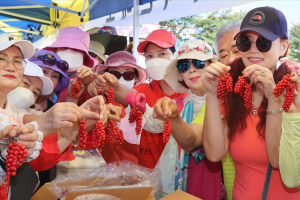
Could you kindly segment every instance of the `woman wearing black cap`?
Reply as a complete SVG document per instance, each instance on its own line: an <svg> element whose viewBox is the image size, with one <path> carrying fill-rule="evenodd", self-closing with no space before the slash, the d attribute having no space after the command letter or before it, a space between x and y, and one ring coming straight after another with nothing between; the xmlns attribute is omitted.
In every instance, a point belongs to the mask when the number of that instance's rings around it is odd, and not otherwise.
<svg viewBox="0 0 300 200"><path fill-rule="evenodd" d="M272 94L276 85L283 77L283 76L292 72L284 62L277 70L277 63L279 59L287 54L289 45L287 33L287 22L285 17L280 11L270 7L260 7L250 11L243 20L240 31L235 37L237 46L241 53L241 58L233 62L230 67L224 65L220 63L213 63L207 68L202 80L207 90L206 96L207 100L203 133L203 145L208 159L214 162L219 161L224 157L229 149L231 155L235 163L236 169L235 181L233 191L233 199L237 200L244 199L260 199L262 195L268 164L269 162L273 168L269 188L268 199L300 199L300 193L298 189L289 189L282 183L280 174L278 169L279 165L279 149L281 133L282 115L282 99L277 98ZM220 75L229 70L235 86L239 76L244 76L252 86L252 102L253 106L246 108L243 100L239 93L226 93L225 100L222 104L217 97L217 87Z"/></svg>

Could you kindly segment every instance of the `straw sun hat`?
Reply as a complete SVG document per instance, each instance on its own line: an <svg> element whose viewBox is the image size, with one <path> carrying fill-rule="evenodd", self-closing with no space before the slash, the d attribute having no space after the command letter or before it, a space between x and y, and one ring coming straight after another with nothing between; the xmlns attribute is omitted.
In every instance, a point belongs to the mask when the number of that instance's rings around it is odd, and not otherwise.
<svg viewBox="0 0 300 200"><path fill-rule="evenodd" d="M203 61L210 60L213 62L217 62L218 61L218 57L214 56L212 52L213 48L202 40L194 39L193 40L189 40L184 43L177 52L174 53L174 56L171 57L171 61L167 68L164 76L164 80L168 83L173 90L178 93L185 93L189 90L188 89L181 85L178 81L183 81L183 78L177 68L177 64L178 60L187 59L195 59Z"/></svg>

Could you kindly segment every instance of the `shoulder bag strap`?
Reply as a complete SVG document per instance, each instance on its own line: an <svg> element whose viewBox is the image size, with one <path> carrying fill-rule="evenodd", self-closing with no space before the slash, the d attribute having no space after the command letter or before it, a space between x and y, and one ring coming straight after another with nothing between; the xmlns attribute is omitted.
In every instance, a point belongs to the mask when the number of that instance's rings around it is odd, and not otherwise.
<svg viewBox="0 0 300 200"><path fill-rule="evenodd" d="M267 198L268 191L270 182L270 180L272 172L272 165L271 167L270 162L268 165L267 172L266 176L263 190L262 197L261 199L264 200L268 199Z"/></svg>

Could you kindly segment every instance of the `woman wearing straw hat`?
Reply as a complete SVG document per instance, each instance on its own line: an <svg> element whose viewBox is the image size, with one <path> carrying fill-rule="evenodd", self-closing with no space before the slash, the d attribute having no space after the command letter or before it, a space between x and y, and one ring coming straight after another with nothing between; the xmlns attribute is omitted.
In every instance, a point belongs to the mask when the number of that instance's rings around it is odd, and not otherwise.
<svg viewBox="0 0 300 200"><path fill-rule="evenodd" d="M213 163L207 160L202 147L195 149L190 147L186 144L190 142L184 130L185 128L198 130L199 127L191 123L200 111L206 100L206 90L201 81L201 78L207 66L219 59L212 54L212 48L208 44L201 40L194 39L186 41L174 55L173 58L167 68L164 77L165 80L175 92L182 93L188 93L181 103L178 99L176 105L171 98L166 97L159 99L155 105L153 115L156 118L164 120L163 113L163 108L169 104L172 111L172 116L168 118L171 122L172 134L179 146L178 146L181 150L177 151L176 175L174 180L176 189L181 189L193 195L202 199L220 199L221 195L221 181L221 168L222 170L221 162Z"/></svg>
<svg viewBox="0 0 300 200"><path fill-rule="evenodd" d="M90 55L97 60L99 64L104 64L106 62L105 51L105 50L104 46L100 43L96 41L92 40L91 39L89 46L89 50L88 48L89 55ZM96 65L97 65L97 63L93 64Z"/></svg>

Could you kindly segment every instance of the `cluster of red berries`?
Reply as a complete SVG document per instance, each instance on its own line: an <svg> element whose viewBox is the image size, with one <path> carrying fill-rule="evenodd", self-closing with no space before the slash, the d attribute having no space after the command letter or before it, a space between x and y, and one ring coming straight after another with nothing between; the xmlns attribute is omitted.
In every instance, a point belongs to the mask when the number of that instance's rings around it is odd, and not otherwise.
<svg viewBox="0 0 300 200"><path fill-rule="evenodd" d="M252 88L251 84L248 83L246 78L241 76L239 78L238 76L238 81L235 86L234 91L236 93L240 93L240 95L244 100L244 105L246 108L250 108L252 104Z"/></svg>
<svg viewBox="0 0 300 200"><path fill-rule="evenodd" d="M7 151L8 154L6 156L6 168L7 170L6 175L9 176L14 176L16 175L16 171L18 167L22 166L23 162L24 163L27 156L27 150L25 146L20 143L13 141L13 142L9 144Z"/></svg>
<svg viewBox="0 0 300 200"><path fill-rule="evenodd" d="M136 126L135 131L136 129L136 135L139 135L141 131L142 127L142 117L143 113L140 110L138 106L134 106L132 107L131 108L131 109L129 117L129 123L134 123L135 120L136 122Z"/></svg>
<svg viewBox="0 0 300 200"><path fill-rule="evenodd" d="M98 148L102 147L102 144L104 147L105 141L105 132L104 123L102 121L98 120L94 129L93 128L92 139L92 147L94 148Z"/></svg>
<svg viewBox="0 0 300 200"><path fill-rule="evenodd" d="M170 123L170 120L166 120L164 123L164 127L163 138L163 142L166 143L167 143L170 138L172 130Z"/></svg>
<svg viewBox="0 0 300 200"><path fill-rule="evenodd" d="M217 93L217 97L220 99L224 99L225 97L225 91L230 92L234 91L233 90L232 87L233 89L233 80L230 73L225 74L227 75L221 77L218 84Z"/></svg>
<svg viewBox="0 0 300 200"><path fill-rule="evenodd" d="M113 103L114 101L114 94L113 96L114 91L110 88L109 88L107 100L108 100L108 103Z"/></svg>
<svg viewBox="0 0 300 200"><path fill-rule="evenodd" d="M285 76L284 76L282 80L277 84L273 92L273 94L277 97L281 95L285 88L286 88L286 96L284 101L284 105L282 107L286 112L288 111L292 103L294 98L294 94L295 84L292 84L290 83L291 79L289 74Z"/></svg>
<svg viewBox="0 0 300 200"><path fill-rule="evenodd" d="M81 80L77 80L76 79L75 84L76 85L72 86L71 91L73 98L77 98L77 96L80 91L82 87L81 84Z"/></svg>
<svg viewBox="0 0 300 200"><path fill-rule="evenodd" d="M124 140L123 131L109 122L106 128L105 129L105 136L106 144L110 144L112 141L112 139L114 139L118 140L118 144L122 144Z"/></svg>
<svg viewBox="0 0 300 200"><path fill-rule="evenodd" d="M87 136L88 133L86 132L87 126L85 125L86 121L85 119L81 119L83 120L79 120L78 123L79 127L78 131L79 135L79 143L77 147L78 149L81 148L86 148Z"/></svg>

